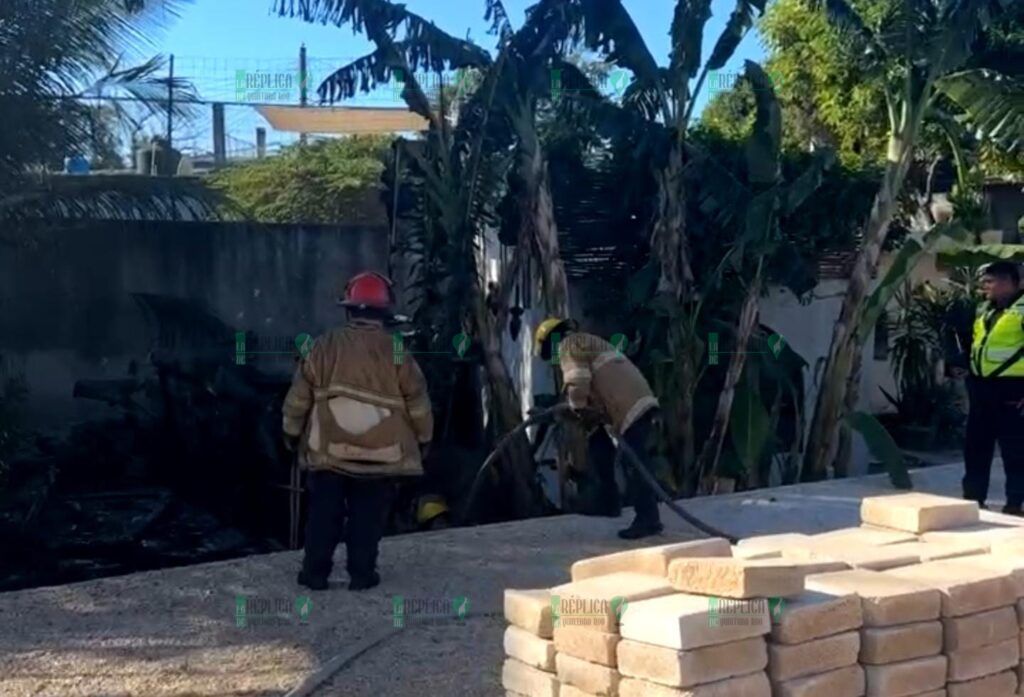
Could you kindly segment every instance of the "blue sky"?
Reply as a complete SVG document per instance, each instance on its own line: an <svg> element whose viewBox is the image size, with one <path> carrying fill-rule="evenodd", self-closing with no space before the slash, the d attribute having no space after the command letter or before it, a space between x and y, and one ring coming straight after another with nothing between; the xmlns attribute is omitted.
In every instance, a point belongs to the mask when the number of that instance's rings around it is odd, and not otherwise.
<svg viewBox="0 0 1024 697"><path fill-rule="evenodd" d="M270 13L271 0L195 0L152 44L156 52L176 55L176 75L193 80L203 99L235 101L238 94L235 83L239 73L292 76L297 69L299 46L306 43L313 80L323 76L326 72L370 51L370 43L349 29L308 24L297 19L281 18ZM470 38L484 47L493 48L494 42L483 19L484 0L404 0L409 9L436 22L439 27L452 34ZM668 32L675 0L623 0L659 63L667 63L670 49ZM226 114L230 150L242 150L255 139L255 127L265 124L251 108L228 106ZM176 144L188 149L207 150L211 147L209 117L204 108L193 123L182 124L180 132L176 129ZM704 42L705 58L720 33L734 5L733 0L714 0ZM749 34L739 48L726 70L740 71L744 59L762 60L764 52L756 33ZM504 0L515 26L523 22L525 10L535 0ZM354 104L398 106L389 93L355 99ZM270 143L291 141L291 136L270 132ZM281 101L291 102L291 95L279 90ZM697 108L707 100L706 88Z"/></svg>

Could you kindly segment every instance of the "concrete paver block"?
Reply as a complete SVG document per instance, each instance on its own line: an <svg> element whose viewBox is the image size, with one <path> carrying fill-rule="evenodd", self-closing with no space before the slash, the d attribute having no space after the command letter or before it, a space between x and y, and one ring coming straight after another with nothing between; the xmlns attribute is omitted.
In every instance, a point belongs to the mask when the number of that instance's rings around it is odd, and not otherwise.
<svg viewBox="0 0 1024 697"><path fill-rule="evenodd" d="M540 637L519 627L512 625L506 628L503 641L505 654L509 657L514 658L529 666L553 673L555 669L555 647L552 641Z"/></svg>
<svg viewBox="0 0 1024 697"><path fill-rule="evenodd" d="M979 505L975 502L923 493L904 493L891 495L868 497L861 501L861 519L863 523L913 533L922 533L934 530L940 530L973 524L979 522Z"/></svg>
<svg viewBox="0 0 1024 697"><path fill-rule="evenodd" d="M889 572L881 572L859 569L808 576L805 582L808 590L839 596L856 593L861 599L864 626L886 626L938 619L940 615L941 605L941 595L938 590L917 582L892 576Z"/></svg>
<svg viewBox="0 0 1024 697"><path fill-rule="evenodd" d="M858 631L851 631L797 644L771 644L768 648L769 661L768 674L772 682L779 682L794 679L856 664L860 648L860 635Z"/></svg>
<svg viewBox="0 0 1024 697"><path fill-rule="evenodd" d="M1005 554L985 554L973 555L962 560L973 565L1004 572L1009 573L1013 581L1017 598L1024 597L1024 555Z"/></svg>
<svg viewBox="0 0 1024 697"><path fill-rule="evenodd" d="M624 639L618 646L618 669L623 676L645 680L673 687L689 687L700 684L714 682L763 670L768 662L765 640L761 636L748 639L690 650L682 651Z"/></svg>
<svg viewBox="0 0 1024 697"><path fill-rule="evenodd" d="M617 697L620 674L616 669L582 660L559 652L556 657L557 676L562 683L572 685L588 693L602 697Z"/></svg>
<svg viewBox="0 0 1024 697"><path fill-rule="evenodd" d="M1018 685L1017 676L1011 669L1003 672L964 682L952 682L947 685L947 697L1010 697L1016 693Z"/></svg>
<svg viewBox="0 0 1024 697"><path fill-rule="evenodd" d="M860 663L876 665L892 663L941 654L943 647L943 626L941 622L935 620L883 627L866 627L861 630L861 648L859 657Z"/></svg>
<svg viewBox="0 0 1024 697"><path fill-rule="evenodd" d="M1024 629L1024 599L1019 599L1015 606L1018 619L1018 623L1021 628Z"/></svg>
<svg viewBox="0 0 1024 697"><path fill-rule="evenodd" d="M837 571L846 570L851 568L847 563L824 556L819 556L812 559L796 559L790 558L785 560L785 563L792 566L805 577L809 575Z"/></svg>
<svg viewBox="0 0 1024 697"><path fill-rule="evenodd" d="M948 654L948 678L951 682L956 681L966 681L1014 668L1020 663L1020 646L1018 637L990 645L954 651Z"/></svg>
<svg viewBox="0 0 1024 697"><path fill-rule="evenodd" d="M922 541L929 542L968 544L980 545L988 552L994 545L1000 542L1008 542L1014 540L1024 540L1024 527L1000 525L982 522L977 524L949 530L925 532L920 536Z"/></svg>
<svg viewBox="0 0 1024 697"><path fill-rule="evenodd" d="M681 689L669 687L633 678L623 678L620 683L619 697L771 697L771 687L768 679L763 670L747 675Z"/></svg>
<svg viewBox="0 0 1024 697"><path fill-rule="evenodd" d="M1015 607L1006 607L960 617L942 619L944 634L944 648L946 652L968 649L994 644L1009 639L1017 638L1020 631Z"/></svg>
<svg viewBox="0 0 1024 697"><path fill-rule="evenodd" d="M821 542L830 543L838 543L841 547L853 544L871 546L881 546L900 543L917 541L917 536L912 533L886 529L870 526L861 526L835 530L810 536L813 546Z"/></svg>
<svg viewBox="0 0 1024 697"><path fill-rule="evenodd" d="M864 666L866 681L866 694L870 697L904 697L942 688L946 685L947 656L939 655L889 664Z"/></svg>
<svg viewBox="0 0 1024 697"><path fill-rule="evenodd" d="M730 558L696 558L675 560L669 564L669 580L674 588L684 592L738 599L777 597L792 597L800 594L804 588L804 575L793 566L773 559L759 560L746 560Z"/></svg>
<svg viewBox="0 0 1024 697"><path fill-rule="evenodd" d="M808 535L799 533L782 533L784 534L765 535L746 538L739 541L733 548L733 557L748 559L771 558L781 556L782 550L788 547L805 545L810 539Z"/></svg>
<svg viewBox="0 0 1024 697"><path fill-rule="evenodd" d="M993 555L1011 555L1024 556L1024 535L1020 535L1012 536L1002 535L993 540L986 551L990 551Z"/></svg>
<svg viewBox="0 0 1024 697"><path fill-rule="evenodd" d="M820 542L813 546L805 548L796 547L783 550L782 559L807 559L811 560L823 558L840 561L852 568L860 568L874 570L882 570L919 563L920 559L919 553L904 550L900 544L880 546L871 546L852 544L840 547L833 543L824 544Z"/></svg>
<svg viewBox="0 0 1024 697"><path fill-rule="evenodd" d="M504 593L504 616L509 623L543 638L551 639L553 635L553 628L550 595L550 590L531 590L506 589Z"/></svg>
<svg viewBox="0 0 1024 697"><path fill-rule="evenodd" d="M616 647L621 639L619 634L606 633L573 627L556 627L554 631L554 645L557 652L562 653L591 662L612 667L617 666L616 653Z"/></svg>
<svg viewBox="0 0 1024 697"><path fill-rule="evenodd" d="M575 686L563 683L560 687L559 697L596 697L592 694L584 691Z"/></svg>
<svg viewBox="0 0 1024 697"><path fill-rule="evenodd" d="M860 665L852 665L818 674L771 684L773 697L860 697L865 694L866 685L864 671Z"/></svg>
<svg viewBox="0 0 1024 697"><path fill-rule="evenodd" d="M626 639L682 650L736 641L768 633L772 629L767 600L733 602L689 594L677 594L631 603L621 619L620 634Z"/></svg>
<svg viewBox="0 0 1024 697"><path fill-rule="evenodd" d="M962 557L891 569L884 572L889 575L922 583L938 589L942 598L942 616L947 617L960 616L1014 604L1017 598L1016 585L1010 573L996 569L988 568L970 561L974 557Z"/></svg>
<svg viewBox="0 0 1024 697"><path fill-rule="evenodd" d="M529 666L513 658L509 658L504 661L502 672L502 686L508 691L520 694L526 697L558 697L559 689L559 682L555 675Z"/></svg>
<svg viewBox="0 0 1024 697"><path fill-rule="evenodd" d="M886 547L914 554L922 562L935 561L985 553L987 550L985 545L979 542L929 542L920 541L896 544Z"/></svg>
<svg viewBox="0 0 1024 697"><path fill-rule="evenodd" d="M634 602L675 592L666 578L660 576L630 572L615 572L557 586L550 590L550 609L554 626L570 626L602 632L616 633L622 616L627 613Z"/></svg>
<svg viewBox="0 0 1024 697"><path fill-rule="evenodd" d="M862 627L863 620L860 598L854 593L838 596L810 591L806 591L799 596L784 603L779 617L774 621L771 635L774 642L784 644L796 644Z"/></svg>
<svg viewBox="0 0 1024 697"><path fill-rule="evenodd" d="M573 563L571 567L571 578L573 582L617 572L631 572L649 574L666 577L668 563L674 559L688 557L730 557L732 552L729 542L722 538L712 538L634 549L580 560Z"/></svg>

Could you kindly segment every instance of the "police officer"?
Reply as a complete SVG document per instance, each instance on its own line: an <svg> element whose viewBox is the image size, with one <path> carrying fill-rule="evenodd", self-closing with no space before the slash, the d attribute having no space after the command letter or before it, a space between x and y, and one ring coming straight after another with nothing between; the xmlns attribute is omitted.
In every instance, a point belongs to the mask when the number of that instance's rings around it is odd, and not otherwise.
<svg viewBox="0 0 1024 697"><path fill-rule="evenodd" d="M589 409L599 413L617 437L625 441L651 471L651 456L655 448L660 407L648 383L638 368L610 343L599 337L578 331L576 323L572 319L550 318L540 324L535 333L535 353L546 361L557 355L569 405L575 409ZM631 525L617 534L624 539L636 539L658 534L663 530L656 495L629 460L624 459L628 493L633 502L636 515ZM604 491L614 484L613 460L598 457L591 460L599 464L604 461L606 471L597 472ZM616 488L613 493L617 500L618 493Z"/></svg>
<svg viewBox="0 0 1024 697"><path fill-rule="evenodd" d="M986 299L977 309L971 344L969 372L967 380L969 403L965 445L965 474L963 480L963 498L978 501L983 507L988 493L994 446L998 442L1006 476L1006 504L1002 512L1021 516L1024 502L1024 300L1018 267L1013 263L1001 261L988 265L983 271L982 286Z"/></svg>
<svg viewBox="0 0 1024 697"><path fill-rule="evenodd" d="M425 379L414 358L406 353L396 360L392 335L385 330L385 322L391 318L395 300L390 280L379 274L366 271L349 280L342 303L348 310L349 322L317 339L297 370L283 407L283 429L289 450L298 447L300 460L308 470L309 507L303 564L297 583L314 590L327 589L335 547L344 538L350 590L364 590L380 584L376 566L379 542L383 534L389 505L390 478L423 475L422 460L432 438L433 417Z"/></svg>

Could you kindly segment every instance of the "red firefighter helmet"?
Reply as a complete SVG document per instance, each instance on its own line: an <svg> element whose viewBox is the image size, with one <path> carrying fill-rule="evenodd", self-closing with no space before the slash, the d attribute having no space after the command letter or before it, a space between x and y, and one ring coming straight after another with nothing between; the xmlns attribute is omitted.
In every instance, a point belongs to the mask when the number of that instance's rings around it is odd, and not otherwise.
<svg viewBox="0 0 1024 697"><path fill-rule="evenodd" d="M362 272L350 279L346 287L344 297L340 303L347 307L363 309L370 308L384 310L391 310L395 302L391 281L383 275L375 272Z"/></svg>

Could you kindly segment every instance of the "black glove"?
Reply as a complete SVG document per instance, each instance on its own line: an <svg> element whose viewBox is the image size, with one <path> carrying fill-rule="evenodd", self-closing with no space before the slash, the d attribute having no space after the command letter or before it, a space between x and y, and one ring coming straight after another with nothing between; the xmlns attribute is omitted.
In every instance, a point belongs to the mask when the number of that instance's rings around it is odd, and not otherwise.
<svg viewBox="0 0 1024 697"><path fill-rule="evenodd" d="M289 452L296 452L298 449L300 438L297 436L293 436L289 434L285 433L283 436L283 441L285 449Z"/></svg>

